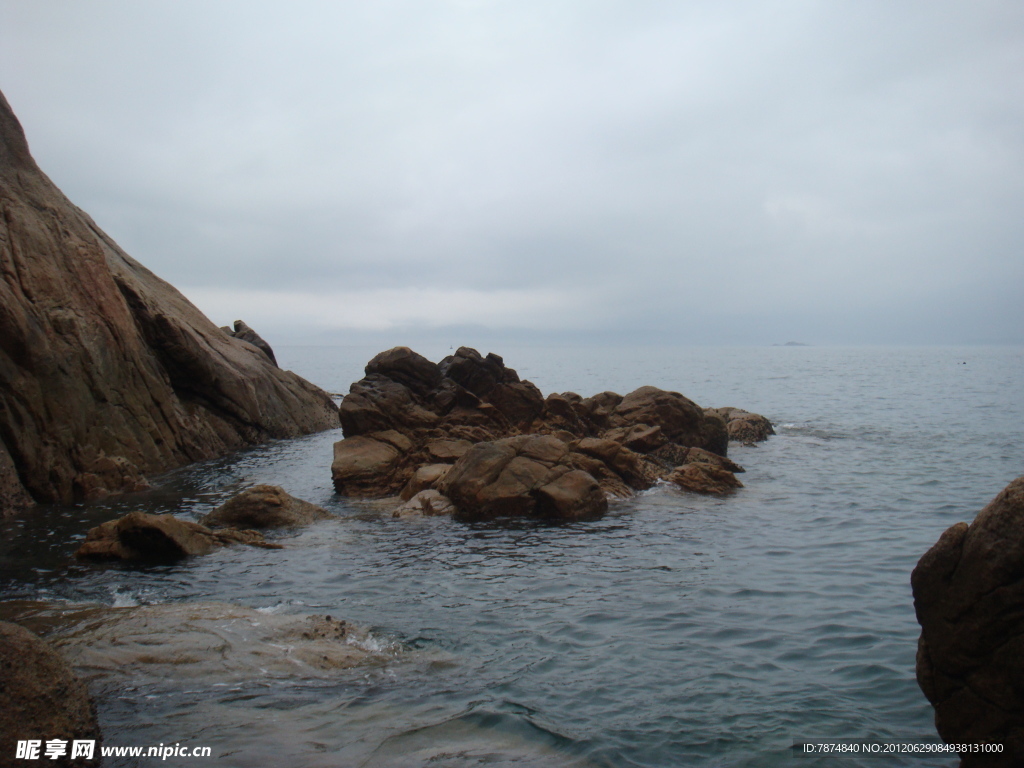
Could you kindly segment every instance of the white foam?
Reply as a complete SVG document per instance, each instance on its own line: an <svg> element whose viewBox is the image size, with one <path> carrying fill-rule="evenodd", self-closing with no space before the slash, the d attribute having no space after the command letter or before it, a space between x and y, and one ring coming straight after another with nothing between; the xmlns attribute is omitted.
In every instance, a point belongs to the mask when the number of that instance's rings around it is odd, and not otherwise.
<svg viewBox="0 0 1024 768"><path fill-rule="evenodd" d="M116 587L111 592L113 599L112 606L116 608L129 607L135 607L141 604L139 602L130 592L122 592L120 588Z"/></svg>

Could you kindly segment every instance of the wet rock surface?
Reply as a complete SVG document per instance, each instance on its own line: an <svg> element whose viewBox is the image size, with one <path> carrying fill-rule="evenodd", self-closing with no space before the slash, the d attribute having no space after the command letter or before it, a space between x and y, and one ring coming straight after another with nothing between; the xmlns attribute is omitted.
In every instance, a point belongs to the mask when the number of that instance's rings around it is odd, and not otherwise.
<svg viewBox="0 0 1024 768"><path fill-rule="evenodd" d="M0 95L0 502L4 513L23 505L25 500L62 503L140 488L146 475L272 439L292 437L334 427L338 413L328 394L292 373L280 370L258 344L225 334L180 293L129 256L83 212L72 204L34 163L21 127L8 104Z"/></svg>
<svg viewBox="0 0 1024 768"><path fill-rule="evenodd" d="M199 520L202 525L213 528L263 529L306 525L316 521L333 517L329 512L321 507L291 496L279 486L257 485L235 496Z"/></svg>
<svg viewBox="0 0 1024 768"><path fill-rule="evenodd" d="M22 740L61 739L68 743L67 754L57 759L46 759L40 750L40 761L48 765L73 766L95 765L98 760L70 759L72 740L96 740L95 755L98 759L101 737L94 707L83 682L77 678L69 664L55 648L32 632L16 624L0 621L0 762L4 765L29 764L33 761L15 760L17 741Z"/></svg>
<svg viewBox="0 0 1024 768"><path fill-rule="evenodd" d="M392 658L401 653L401 647L376 640L368 630L329 615L279 614L227 603L209 602L188 602L116 608L97 606L72 606L57 610L46 604L11 606L19 623L45 632L49 643L87 680L97 678L192 680L251 680L263 677L300 678L329 676L339 671Z"/></svg>
<svg viewBox="0 0 1024 768"><path fill-rule="evenodd" d="M685 490L706 494L723 495L744 486L732 472L711 464L702 462L679 466L668 476L668 480Z"/></svg>
<svg viewBox="0 0 1024 768"><path fill-rule="evenodd" d="M935 722L939 735L948 743L1003 743L1003 754L962 754L962 767L993 766L998 768L1024 765L1024 476L1013 481L982 510L971 524L961 522L949 528L920 560L911 577L916 613L922 629L917 653L917 676L920 687L935 709Z"/></svg>
<svg viewBox="0 0 1024 768"><path fill-rule="evenodd" d="M180 520L170 515L155 515L139 512L132 512L119 519L110 521L89 530L86 539L76 552L76 557L87 559L117 559L133 561L171 561L190 556L206 555L220 547L236 544L278 549L280 545L267 543L259 531L228 528L213 530L197 523Z"/></svg>
<svg viewBox="0 0 1024 768"><path fill-rule="evenodd" d="M754 444L766 440L775 433L771 423L766 417L737 408L729 407L708 409L722 416L726 423L728 439L746 444Z"/></svg>
<svg viewBox="0 0 1024 768"><path fill-rule="evenodd" d="M457 517L472 519L527 515L569 519L599 515L608 505L597 496L625 497L667 478L681 465L701 465L680 474L680 488L715 494L743 486L731 474L743 469L725 457L733 431L743 439L765 439L773 432L767 418L738 409L704 409L681 394L648 386L624 395L606 391L585 399L572 391L544 397L533 383L524 381L497 356L465 347L436 364L404 346L378 354L366 365L366 377L354 383L338 409L345 439L335 444L332 477L337 493L367 498L399 495L407 502L425 490L436 489L451 503ZM518 452L523 447L548 451L544 459ZM410 514L414 508L405 506L399 516Z"/></svg>

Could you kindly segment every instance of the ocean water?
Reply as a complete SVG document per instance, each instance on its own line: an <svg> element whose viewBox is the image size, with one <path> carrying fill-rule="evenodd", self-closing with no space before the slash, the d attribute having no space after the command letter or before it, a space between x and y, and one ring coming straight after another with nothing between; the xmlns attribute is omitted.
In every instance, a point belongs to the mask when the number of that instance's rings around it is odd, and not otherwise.
<svg viewBox="0 0 1024 768"><path fill-rule="evenodd" d="M493 350L543 391L624 392L647 383L682 392L703 406L737 406L768 415L779 434L757 447L731 446L729 455L746 468L743 489L725 499L705 498L662 485L612 505L606 518L568 525L516 522L471 525L444 518L392 519L385 504L337 498L330 484L331 447L340 430L259 447L158 477L156 489L134 497L21 517L3 524L0 584L7 599L119 605L218 600L280 613L327 613L367 627L383 653L375 664L329 676L254 674L243 682L134 675L102 676L91 680L108 745L183 744L211 746L220 766L753 766L956 765L956 758L795 758L790 746L807 739L865 739L901 742L937 741L930 709L913 676L917 634L908 577L917 560L950 524L972 518L1007 483L1024 472L1024 348L614 348L594 347L508 347ZM270 482L336 513L337 519L274 536L284 550L232 548L174 565L140 567L78 563L70 556L90 526L137 508L195 519L243 487ZM333 392L344 393L377 349L295 347L276 349L280 363ZM437 361L447 347L417 350Z"/></svg>

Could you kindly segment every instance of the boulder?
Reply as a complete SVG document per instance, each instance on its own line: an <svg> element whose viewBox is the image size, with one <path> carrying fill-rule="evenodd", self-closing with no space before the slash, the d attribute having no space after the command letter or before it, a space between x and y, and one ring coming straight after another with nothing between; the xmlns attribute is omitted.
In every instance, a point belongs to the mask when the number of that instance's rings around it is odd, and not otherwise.
<svg viewBox="0 0 1024 768"><path fill-rule="evenodd" d="M668 481L676 484L682 489L699 493L715 495L723 495L744 486L730 471L707 463L699 462L678 467L667 477Z"/></svg>
<svg viewBox="0 0 1024 768"><path fill-rule="evenodd" d="M269 344L254 330L241 320L235 320L233 330L226 328L223 329L231 336L251 344L264 353L276 368L278 365L273 351Z"/></svg>
<svg viewBox="0 0 1024 768"><path fill-rule="evenodd" d="M450 515L456 512L453 502L435 489L426 489L415 494L393 512L393 517L432 516Z"/></svg>
<svg viewBox="0 0 1024 768"><path fill-rule="evenodd" d="M574 519L599 516L607 510L607 499L595 478L567 463L570 453L568 446L556 438L546 435L524 435L491 442L478 443L454 464L438 485L438 490L455 504L457 518L469 520L490 519L500 517L543 517L561 519ZM573 477L559 481L571 472Z"/></svg>
<svg viewBox="0 0 1024 768"><path fill-rule="evenodd" d="M730 407L706 409L706 413L719 415L725 420L729 440L750 444L767 440L769 436L776 434L769 419L759 414L749 412L742 409Z"/></svg>
<svg viewBox="0 0 1024 768"><path fill-rule="evenodd" d="M467 347L460 347L454 356L450 356L441 361L439 368L445 377L453 381L472 394L495 407L514 426L526 429L544 410L544 399L537 387L530 382L520 380L515 370L506 367L502 358L490 352L485 358L475 350Z"/></svg>
<svg viewBox="0 0 1024 768"><path fill-rule="evenodd" d="M391 443L368 436L354 436L335 443L332 467L332 475L335 491L348 496L375 496L384 495L392 489L394 472L398 465L402 452ZM398 488L403 483L397 483Z"/></svg>
<svg viewBox="0 0 1024 768"><path fill-rule="evenodd" d="M23 131L5 99L0 95L0 445L16 471L11 472L0 457L0 498L7 508L24 495L41 502L70 503L81 498L138 487L140 477L272 439L292 437L334 427L338 413L329 395L296 375L276 367L261 349L224 333L181 294L128 255L49 180L32 159ZM96 463L105 457L131 471L96 471Z"/></svg>
<svg viewBox="0 0 1024 768"><path fill-rule="evenodd" d="M132 512L117 520L109 521L89 530L85 541L75 553L78 558L173 561L187 556L205 555L220 547L236 543L266 548L281 548L280 545L267 543L258 531L233 529L213 530L197 523L179 520L171 515L154 515L141 512Z"/></svg>
<svg viewBox="0 0 1024 768"><path fill-rule="evenodd" d="M429 464L418 468L404 487L399 496L406 502L422 491L433 488L441 480L451 467L451 464Z"/></svg>
<svg viewBox="0 0 1024 768"><path fill-rule="evenodd" d="M713 417L708 417L700 407L679 393L667 391L651 386L644 386L625 396L609 415L609 423L611 427L659 426L663 435L666 439L686 447L697 446L725 455L728 442L724 427Z"/></svg>
<svg viewBox="0 0 1024 768"><path fill-rule="evenodd" d="M1005 748L1001 754L963 753L961 766L1007 767L1024 765L1024 476L1015 479L986 506L970 525L961 522L948 529L918 563L911 576L916 614L922 629L917 652L917 677L920 687L934 708L937 733L948 743L1001 743Z"/></svg>
<svg viewBox="0 0 1024 768"><path fill-rule="evenodd" d="M57 651L35 634L15 624L0 621L0 688L3 704L0 710L0 759L3 765L34 764L45 761L47 765L72 766L97 765L99 760L101 736L94 708L85 686L74 674L70 666ZM42 740L43 744L36 761L15 760L17 741ZM71 760L73 740L96 741L91 761L81 757ZM45 759L45 741L59 739L67 742L67 754L57 759Z"/></svg>
<svg viewBox="0 0 1024 768"><path fill-rule="evenodd" d="M607 497L596 479L585 471L574 469L537 488L532 494L536 502L535 514L543 518L568 521L599 516L607 510Z"/></svg>
<svg viewBox="0 0 1024 768"><path fill-rule="evenodd" d="M677 463L681 464L698 463L703 464L707 464L727 471L731 473L744 473L745 469L740 465L728 458L697 447L686 448L683 460Z"/></svg>
<svg viewBox="0 0 1024 768"><path fill-rule="evenodd" d="M330 513L321 507L291 496L279 486L258 485L235 496L202 518L199 523L212 528L227 527L247 529L257 529L298 526L333 517Z"/></svg>

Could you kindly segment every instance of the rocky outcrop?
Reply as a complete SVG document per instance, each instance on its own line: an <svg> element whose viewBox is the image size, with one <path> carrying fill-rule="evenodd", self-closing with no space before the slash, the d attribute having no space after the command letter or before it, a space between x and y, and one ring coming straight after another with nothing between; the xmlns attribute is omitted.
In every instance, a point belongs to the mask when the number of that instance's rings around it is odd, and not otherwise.
<svg viewBox="0 0 1024 768"><path fill-rule="evenodd" d="M274 438L286 438L336 426L336 409L328 394L292 373L278 369L261 348L223 333L180 293L126 254L84 213L73 205L35 165L18 121L0 95L0 501L8 511L27 499L64 503L139 486L142 476Z"/></svg>
<svg viewBox="0 0 1024 768"><path fill-rule="evenodd" d="M15 624L0 622L0 755L0 763L7 765L44 761L47 765L70 766L94 765L98 763L101 737L95 711L85 686L74 674L68 663L50 645L33 633ZM17 743L29 740L43 741L35 761L15 760ZM96 741L91 761L81 756L71 760L73 740ZM65 755L50 760L43 752L46 740L66 741Z"/></svg>
<svg viewBox="0 0 1024 768"><path fill-rule="evenodd" d="M916 614L922 628L917 655L917 676L920 687L935 709L935 722L939 735L948 743L996 743L1005 745L1002 754L962 753L962 766L1006 767L1024 765L1024 476L1013 481L979 513L972 524L958 523L945 531L934 546L920 559L911 577Z"/></svg>
<svg viewBox="0 0 1024 768"><path fill-rule="evenodd" d="M766 440L770 436L775 434L772 424L766 417L737 408L728 407L707 410L718 414L726 421L728 439L749 445Z"/></svg>
<svg viewBox="0 0 1024 768"><path fill-rule="evenodd" d="M666 478L671 482L686 490L699 493L715 495L723 495L743 486L733 473L725 469L708 463L701 462L679 466Z"/></svg>
<svg viewBox="0 0 1024 768"><path fill-rule="evenodd" d="M321 507L291 496L279 486L259 485L240 493L199 520L202 525L214 528L258 529L301 526L333 516Z"/></svg>
<svg viewBox="0 0 1024 768"><path fill-rule="evenodd" d="M239 544L267 548L280 548L280 545L267 543L258 531L227 528L214 530L194 522L178 520L171 515L155 515L139 512L132 512L117 520L109 521L89 530L85 541L75 553L78 558L169 561L185 557L208 554L218 548L232 544Z"/></svg>
<svg viewBox="0 0 1024 768"><path fill-rule="evenodd" d="M242 320L235 320L233 329L225 326L221 328L230 336L249 343L261 350L276 367L278 366L275 354L269 344L254 330Z"/></svg>
<svg viewBox="0 0 1024 768"><path fill-rule="evenodd" d="M544 507L532 486L513 502L473 501L471 493L450 495L443 489L458 476L452 474L482 444L509 446L508 439L543 435L559 444L565 470L583 472L589 479L573 475L578 482L563 481L550 500L554 516L590 515L594 512L589 483L594 480L606 495L623 497L667 478L677 466L695 464L713 465L714 470L690 470L685 474L705 492L724 483L731 488L743 486L728 474L744 470L725 457L729 441L729 418L738 423L771 423L765 418L737 409L703 409L680 393L644 386L624 396L609 391L587 398L571 392L542 396L538 389L505 366L502 357L463 347L437 364L402 346L379 354L366 365L366 376L352 386L338 409L345 439L336 444L332 474L337 493L368 497L400 494L406 502L424 490L438 489L463 517L488 517L509 514L533 514ZM581 496L570 505L565 495L571 488Z"/></svg>
<svg viewBox="0 0 1024 768"><path fill-rule="evenodd" d="M544 435L524 435L475 445L441 478L438 490L455 505L457 517L475 520L502 517L538 517L561 520L571 520L601 516L607 509L607 497L593 476L573 467L569 447L557 438Z"/></svg>

